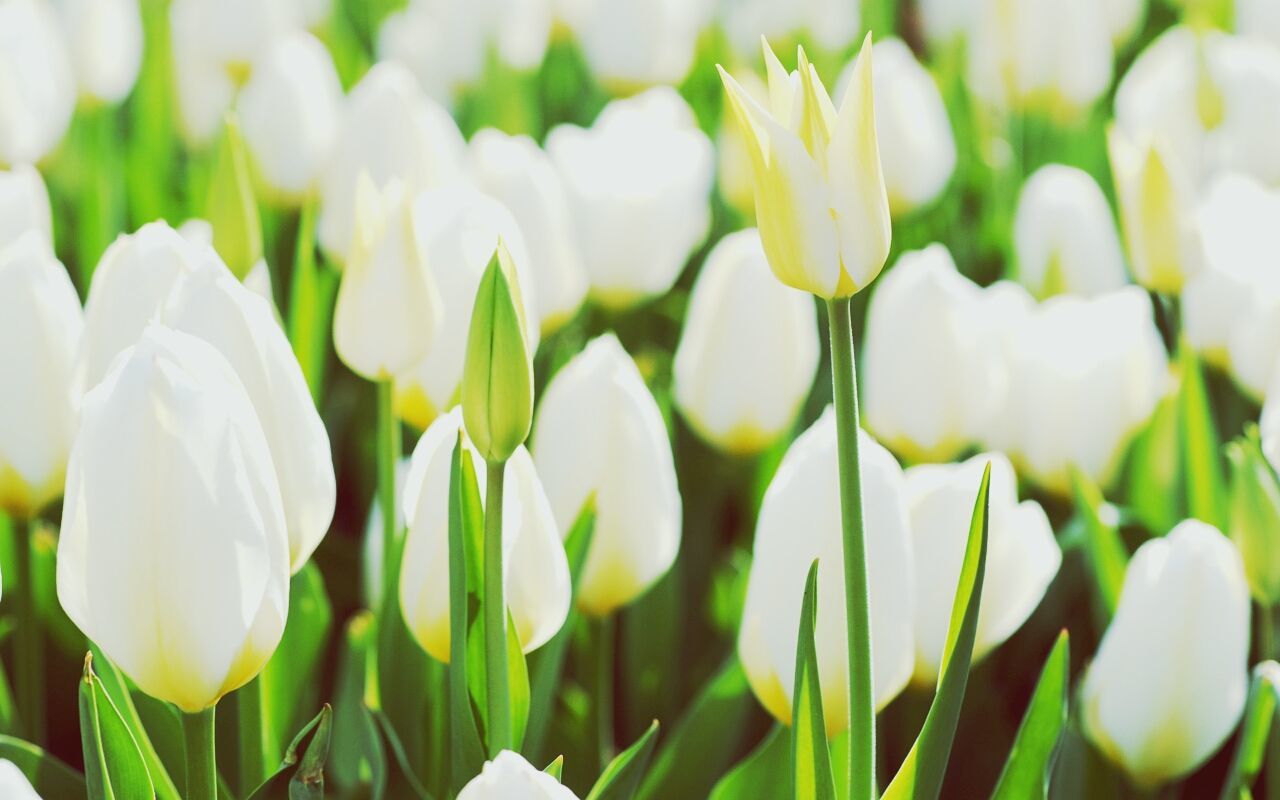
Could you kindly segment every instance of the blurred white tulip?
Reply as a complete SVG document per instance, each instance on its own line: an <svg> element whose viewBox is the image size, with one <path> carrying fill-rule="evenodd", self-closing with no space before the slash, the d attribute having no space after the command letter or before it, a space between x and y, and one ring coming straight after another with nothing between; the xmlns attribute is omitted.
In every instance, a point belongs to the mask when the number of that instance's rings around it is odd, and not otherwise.
<svg viewBox="0 0 1280 800"><path fill-rule="evenodd" d="M9 800L41 800L39 795L19 767L11 761L4 759L0 759L0 795Z"/></svg>
<svg viewBox="0 0 1280 800"><path fill-rule="evenodd" d="M594 533L579 582L577 604L587 614L602 616L634 601L668 571L676 558L681 538L682 510L670 442L659 408L629 354L611 333L598 337L553 376L543 394L533 433L533 455L562 535L566 535L587 500L594 497L596 516Z"/></svg>
<svg viewBox="0 0 1280 800"><path fill-rule="evenodd" d="M379 192L366 173L362 173L357 188L355 229L350 256L337 293L334 312L333 331L336 353L350 369L371 381L388 380L427 356L441 327L442 305L434 267L429 266L415 221L412 200L402 183L394 180Z"/></svg>
<svg viewBox="0 0 1280 800"><path fill-rule="evenodd" d="M1261 39L1268 42L1280 48L1280 6L1270 0L1234 0L1234 25L1236 33Z"/></svg>
<svg viewBox="0 0 1280 800"><path fill-rule="evenodd" d="M509 136L495 129L488 128L477 132L470 142L471 172L479 188L502 203L517 221L529 252L528 272L533 279L537 305L528 309L540 319L543 334L550 332L569 320L581 305L587 290L586 275L574 240L568 200L562 180L546 154L527 136ZM526 296L524 305L531 306Z"/></svg>
<svg viewBox="0 0 1280 800"><path fill-rule="evenodd" d="M711 7L711 0L556 0L559 19L573 32L593 76L601 83L619 92L654 84L678 84L686 77L693 63L699 34L707 21Z"/></svg>
<svg viewBox="0 0 1280 800"><path fill-rule="evenodd" d="M971 27L979 9L979 0L919 0L917 5L921 26L926 37L931 44L937 46L953 45L962 38Z"/></svg>
<svg viewBox="0 0 1280 800"><path fill-rule="evenodd" d="M915 554L915 652L914 681L925 686L935 685L945 645L977 492L986 464L991 464L989 502L987 558L973 657L975 662L991 652L1019 629L1039 604L1061 565L1062 555L1045 512L1036 501L1017 502L1017 480L1012 466L1003 453L979 454L960 464L931 464L912 467L905 471L907 505Z"/></svg>
<svg viewBox="0 0 1280 800"><path fill-rule="evenodd" d="M752 689L766 709L785 724L790 722L799 619L805 580L814 558L819 560L815 639L827 733L830 737L848 728L848 662L842 533L837 462L837 439L834 411L829 407L817 421L791 444L765 494L759 516L737 650ZM914 579L903 473L894 458L864 431L860 435L860 459L866 523L874 693L877 708L883 708L906 686L912 673Z"/></svg>
<svg viewBox="0 0 1280 800"><path fill-rule="evenodd" d="M43 0L8 0L0 4L0 115L0 166L36 162L48 154L59 144L69 125L76 101L75 75L70 53L52 6Z"/></svg>
<svg viewBox="0 0 1280 800"><path fill-rule="evenodd" d="M608 307L622 308L667 291L674 284L692 251L705 239L710 223L709 197L713 178L714 151L709 138L698 129L691 108L672 88L658 87L624 100L616 100L607 105L590 129L562 124L548 133L546 150L562 178L568 197L579 253L587 273L592 297Z"/></svg>
<svg viewBox="0 0 1280 800"><path fill-rule="evenodd" d="M279 322L279 311L275 306L274 293L270 270L265 258L255 263L243 280L243 285L271 305L273 313ZM213 227L209 221L201 218L190 218L177 227L177 231L186 241L200 248L213 248Z"/></svg>
<svg viewBox="0 0 1280 800"><path fill-rule="evenodd" d="M68 45L81 93L92 99L112 104L120 102L130 93L140 68L143 48L143 29L138 0L56 0L56 5Z"/></svg>
<svg viewBox="0 0 1280 800"><path fill-rule="evenodd" d="M403 494L408 529L400 578L400 602L405 621L421 646L435 659L447 663L450 657L449 494L452 454L464 422L457 408L437 418L422 436L414 450ZM505 598L523 650L527 653L545 644L561 628L567 616L571 599L570 575L565 552L551 507L528 451L521 445L506 463L506 490L503 497L503 541ZM465 442L472 455L482 500L486 489L486 473L483 460L468 437Z"/></svg>
<svg viewBox="0 0 1280 800"><path fill-rule="evenodd" d="M1250 610L1248 589L1241 559L1234 545L1215 528L1194 519L1178 524L1167 536L1146 541L1134 554L1128 566L1118 607L1083 681L1081 717L1085 733L1102 752L1126 770L1139 786L1152 787L1191 772L1209 758L1234 730L1244 708L1247 693Z"/></svg>
<svg viewBox="0 0 1280 800"><path fill-rule="evenodd" d="M403 181L410 193L456 180L466 147L455 122L446 110L423 95L408 68L394 62L380 62L370 69L346 98L330 162L322 177L318 238L327 255L340 267L349 260L355 217L354 203L359 175L366 171L376 186L382 186L394 179Z"/></svg>
<svg viewBox="0 0 1280 800"><path fill-rule="evenodd" d="M552 776L533 766L515 751L503 750L492 760L485 763L480 774L467 783L458 795L457 800L547 800L578 800L576 795Z"/></svg>
<svg viewBox="0 0 1280 800"><path fill-rule="evenodd" d="M693 286L679 344L674 355L673 398L690 425L708 441L728 451L746 454L761 451L790 429L811 388L818 366L820 349L814 300L808 295L779 283L771 273L757 229L745 229L725 236L709 254Z"/></svg>
<svg viewBox="0 0 1280 800"><path fill-rule="evenodd" d="M1091 176L1082 170L1059 164L1051 164L1040 168L1028 178L1022 188L1015 214L1013 235L1017 261L1018 279L1035 295L1042 298L1059 293L1092 296L1122 287L1128 282L1119 237L1110 207L1101 189Z"/></svg>
<svg viewBox="0 0 1280 800"><path fill-rule="evenodd" d="M266 438L245 390L230 364L212 346L195 337L153 325L113 365L108 376L85 396L69 466L57 563L57 598L73 622L146 693L193 713L213 706L219 698L254 678L271 656L283 631L289 600L289 553L283 506Z"/></svg>
<svg viewBox="0 0 1280 800"><path fill-rule="evenodd" d="M41 232L33 229L6 246L0 246L0 341L7 343L0 350L0 375L4 375L4 389L0 393L0 509L19 518L28 518L60 493L77 422L72 395L74 363L83 325L80 303L69 277Z"/></svg>
<svg viewBox="0 0 1280 800"><path fill-rule="evenodd" d="M304 31L277 38L258 60L238 100L239 118L245 141L263 181L272 193L284 199L298 200L312 191L328 163L335 139L343 95L337 72L328 50L320 40Z"/></svg>
<svg viewBox="0 0 1280 800"><path fill-rule="evenodd" d="M748 58L753 58L760 45L761 36L770 39L784 39L793 34L805 33L817 45L827 51L838 52L853 44L859 32L861 0L794 0L790 2L777 2L773 0L719 0L721 24L734 49Z"/></svg>
<svg viewBox="0 0 1280 800"><path fill-rule="evenodd" d="M539 320L532 311L539 306L535 282L527 269L531 261L518 224L502 204L485 194L463 185L422 192L414 201L411 213L420 254L433 272L441 298L438 333L427 353L396 372L395 402L397 414L416 427L425 429L437 415L458 403L468 333L478 284L501 239L507 248L515 266L524 305L530 351L535 353L539 339Z"/></svg>
<svg viewBox="0 0 1280 800"><path fill-rule="evenodd" d="M0 250L29 230L37 230L46 242L52 245L52 222L49 195L40 172L31 165L17 165L8 171L0 169Z"/></svg>

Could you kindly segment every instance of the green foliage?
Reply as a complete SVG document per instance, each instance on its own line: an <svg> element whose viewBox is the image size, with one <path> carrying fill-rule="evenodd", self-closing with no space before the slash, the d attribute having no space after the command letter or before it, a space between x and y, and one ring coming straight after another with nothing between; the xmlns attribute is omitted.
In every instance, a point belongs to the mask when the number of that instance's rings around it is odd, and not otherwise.
<svg viewBox="0 0 1280 800"><path fill-rule="evenodd" d="M793 699L792 750L792 783L795 797L817 800L834 800L835 794L834 778L828 749L814 633L817 612L816 599L818 572L818 562L814 561L809 570L805 586L799 623Z"/></svg>
<svg viewBox="0 0 1280 800"><path fill-rule="evenodd" d="M584 800L630 800L634 795L646 770L655 746L660 723L656 719L638 740L611 761Z"/></svg>
<svg viewBox="0 0 1280 800"><path fill-rule="evenodd" d="M92 667L93 657L91 652L86 656L83 676L79 690L80 724L89 800L149 800L155 793L146 763L131 732Z"/></svg>
<svg viewBox="0 0 1280 800"><path fill-rule="evenodd" d="M1011 751L992 796L992 800L1030 800L1047 798L1054 757L1067 719L1069 680L1069 638L1065 629L1060 634L1048 657L1017 734Z"/></svg>

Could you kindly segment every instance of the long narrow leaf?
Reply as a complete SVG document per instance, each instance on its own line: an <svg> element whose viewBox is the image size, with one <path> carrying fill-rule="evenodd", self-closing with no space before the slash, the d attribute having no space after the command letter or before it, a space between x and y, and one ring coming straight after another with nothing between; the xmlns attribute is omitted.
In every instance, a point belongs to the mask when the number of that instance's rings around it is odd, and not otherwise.
<svg viewBox="0 0 1280 800"><path fill-rule="evenodd" d="M760 744L748 756L717 782L707 800L790 800L790 787L788 783L790 751L790 736L784 726L776 725Z"/></svg>
<svg viewBox="0 0 1280 800"><path fill-rule="evenodd" d="M647 767L656 743L659 724L656 719L636 742L612 760L602 773L585 800L629 800L633 797Z"/></svg>
<svg viewBox="0 0 1280 800"><path fill-rule="evenodd" d="M86 657L79 693L80 724L89 800L149 800L154 797L154 790L144 759L131 733L92 668L93 658L90 652Z"/></svg>
<svg viewBox="0 0 1280 800"><path fill-rule="evenodd" d="M1108 514L1105 499L1096 484L1080 470L1073 468L1071 473L1074 494L1077 507L1084 520L1086 552L1097 598L1101 609L1105 611L1108 619L1114 614L1119 598L1128 561L1128 553L1120 537L1116 523Z"/></svg>
<svg viewBox="0 0 1280 800"><path fill-rule="evenodd" d="M87 793L85 780L80 774L48 752L33 744L8 736L0 735L0 759L11 761L21 770L42 798L83 798Z"/></svg>
<svg viewBox="0 0 1280 800"><path fill-rule="evenodd" d="M162 762L145 727L131 696L126 679L108 658L94 645L91 649L96 673L104 690L132 735L145 763L158 800L180 800L180 795L175 784Z"/></svg>
<svg viewBox="0 0 1280 800"><path fill-rule="evenodd" d="M810 567L804 589L798 632L793 700L792 749L792 778L795 797L816 800L832 800L835 796L834 778L827 743L814 631L816 624L816 595L819 563L815 560Z"/></svg>
<svg viewBox="0 0 1280 800"><path fill-rule="evenodd" d="M1269 735L1277 717L1277 708L1280 704L1280 664L1274 661L1267 661L1259 664L1255 667L1241 732L1228 777L1222 791L1221 800L1246 800L1250 798L1249 788L1261 770L1266 754Z"/></svg>
<svg viewBox="0 0 1280 800"><path fill-rule="evenodd" d="M455 791L479 771L484 761L484 753L468 693L468 648L465 644L469 628L472 590L469 578L472 573L466 541L473 534L470 527L482 524L478 486L470 454L463 445L460 433L452 455L449 500L448 544L449 548L450 640L449 691L451 742L451 784Z"/></svg>
<svg viewBox="0 0 1280 800"><path fill-rule="evenodd" d="M1015 738L1011 752L992 796L993 800L1026 800L1046 798L1055 754L1067 719L1069 674L1069 636L1064 629L1059 635L1047 659Z"/></svg>
<svg viewBox="0 0 1280 800"><path fill-rule="evenodd" d="M1226 504L1220 439L1215 428L1206 387L1198 358L1185 340L1179 344L1179 362L1182 382L1179 394L1179 411L1182 440L1185 489L1188 505L1188 515L1223 528Z"/></svg>

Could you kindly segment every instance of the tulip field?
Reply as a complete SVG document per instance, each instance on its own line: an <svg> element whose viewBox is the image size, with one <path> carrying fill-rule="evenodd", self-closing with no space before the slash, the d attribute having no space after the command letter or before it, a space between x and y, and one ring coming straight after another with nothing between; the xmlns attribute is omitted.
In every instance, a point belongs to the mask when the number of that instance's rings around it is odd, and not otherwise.
<svg viewBox="0 0 1280 800"><path fill-rule="evenodd" d="M0 800L1280 800L1280 0L0 0Z"/></svg>

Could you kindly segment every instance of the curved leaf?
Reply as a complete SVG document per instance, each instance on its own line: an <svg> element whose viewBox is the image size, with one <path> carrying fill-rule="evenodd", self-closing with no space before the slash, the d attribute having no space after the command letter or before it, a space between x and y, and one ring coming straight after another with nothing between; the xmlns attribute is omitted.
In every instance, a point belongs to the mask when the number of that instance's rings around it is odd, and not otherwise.
<svg viewBox="0 0 1280 800"><path fill-rule="evenodd" d="M86 654L84 669L79 691L80 725L89 800L149 800L155 796L154 788L143 757L133 736L93 669L93 657L91 652Z"/></svg>
<svg viewBox="0 0 1280 800"><path fill-rule="evenodd" d="M1069 672L1069 640L1067 631L1063 630L1059 635L1047 659L1015 738L1013 746L992 796L993 800L1028 800L1032 798L1046 798L1055 754L1067 719Z"/></svg>
<svg viewBox="0 0 1280 800"><path fill-rule="evenodd" d="M762 742L742 761L716 783L707 800L791 800L789 781L790 738L785 727L776 724Z"/></svg>
<svg viewBox="0 0 1280 800"><path fill-rule="evenodd" d="M647 767L656 742L659 724L655 719L644 734L632 745L613 759L603 772L587 796L585 800L629 800L633 797Z"/></svg>
<svg viewBox="0 0 1280 800"><path fill-rule="evenodd" d="M45 798L79 798L87 796L87 789L83 776L48 752L33 744L8 736L0 735L0 758L13 762L23 773L40 795Z"/></svg>
<svg viewBox="0 0 1280 800"><path fill-rule="evenodd" d="M792 749L792 778L795 797L817 800L835 800L834 778L828 749L814 634L816 622L816 599L818 564L816 559L809 569L803 596L798 633L793 700Z"/></svg>

